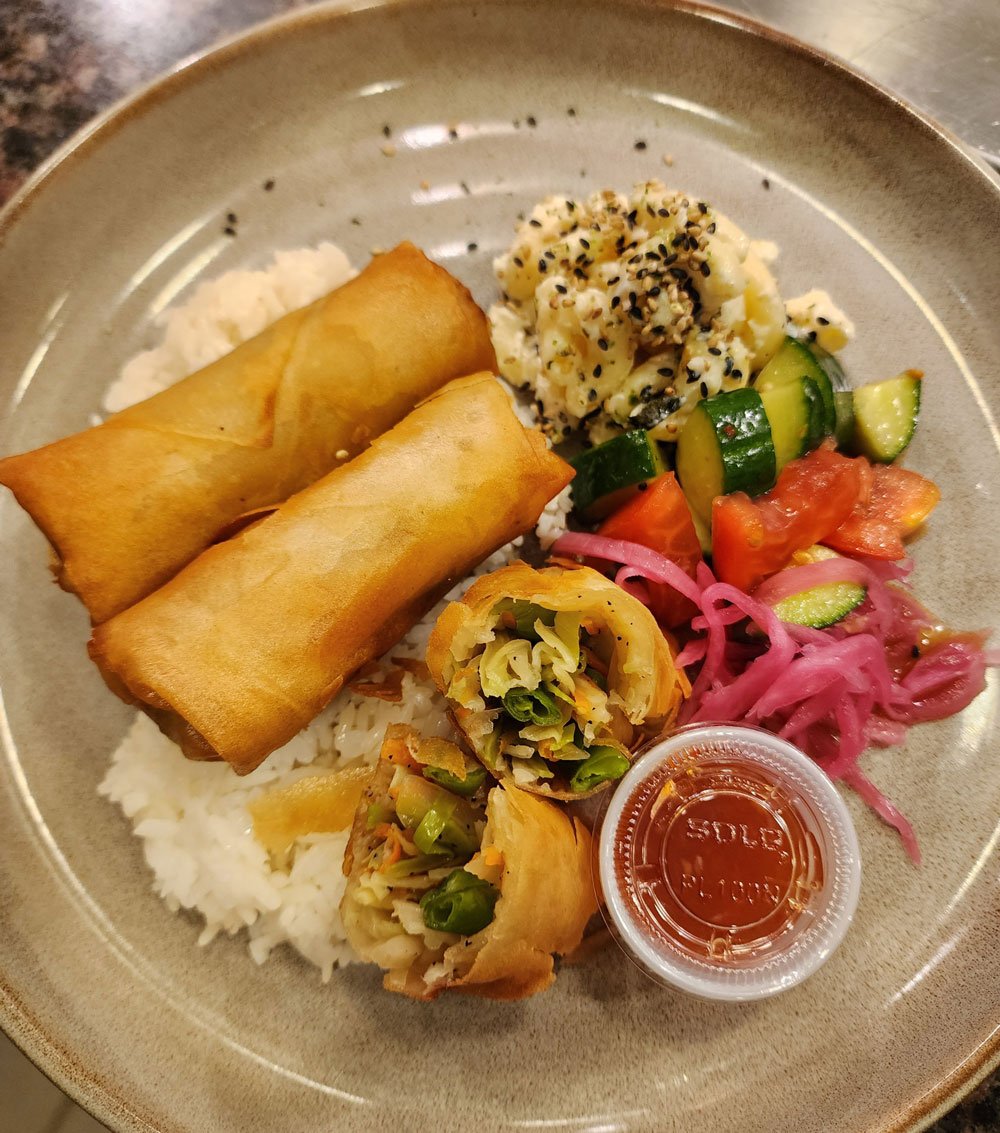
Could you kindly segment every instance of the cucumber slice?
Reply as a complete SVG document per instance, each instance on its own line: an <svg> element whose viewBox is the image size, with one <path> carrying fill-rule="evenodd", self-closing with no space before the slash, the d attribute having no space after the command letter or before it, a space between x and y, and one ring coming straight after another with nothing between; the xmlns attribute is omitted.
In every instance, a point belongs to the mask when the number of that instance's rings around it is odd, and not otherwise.
<svg viewBox="0 0 1000 1133"><path fill-rule="evenodd" d="M801 457L818 446L824 435L824 405L817 383L807 376L759 393L770 424L778 473L791 460Z"/></svg>
<svg viewBox="0 0 1000 1133"><path fill-rule="evenodd" d="M852 447L855 428L854 393L849 390L834 390L835 415L836 419L834 434L838 448L845 449Z"/></svg>
<svg viewBox="0 0 1000 1133"><path fill-rule="evenodd" d="M584 450L569 461L577 472L571 484L571 494L575 507L588 518L597 519L611 513L637 491L637 485L662 474L667 469L658 444L645 430L638 429L626 432L590 449Z"/></svg>
<svg viewBox="0 0 1000 1133"><path fill-rule="evenodd" d="M826 352L795 338L786 337L782 346L757 376L754 383L755 388L763 394L806 377L811 379L816 383L823 401L823 435L834 434L836 419L834 390L844 383L843 372L836 360Z"/></svg>
<svg viewBox="0 0 1000 1133"><path fill-rule="evenodd" d="M753 496L764 492L773 485L776 475L775 449L768 419L760 395L752 388L741 388L700 401L685 424L677 444L676 471L693 512L710 524L712 503L716 496L742 490Z"/></svg>
<svg viewBox="0 0 1000 1133"><path fill-rule="evenodd" d="M854 391L854 443L858 451L873 461L887 463L892 461L906 449L913 435L920 407L922 371L910 370L892 379L862 387Z"/></svg>
<svg viewBox="0 0 1000 1133"><path fill-rule="evenodd" d="M774 611L782 621L814 628L823 628L835 624L863 602L867 592L864 586L850 581L821 585L788 597L774 605ZM840 557L835 551L820 545L815 545L793 556L793 565L797 566L832 558Z"/></svg>

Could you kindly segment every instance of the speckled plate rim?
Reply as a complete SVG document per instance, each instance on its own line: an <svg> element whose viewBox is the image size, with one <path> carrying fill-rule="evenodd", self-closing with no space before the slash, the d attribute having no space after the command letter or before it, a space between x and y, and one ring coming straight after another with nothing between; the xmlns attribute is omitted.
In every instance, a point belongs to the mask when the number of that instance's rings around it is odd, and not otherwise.
<svg viewBox="0 0 1000 1133"><path fill-rule="evenodd" d="M370 11L407 7L439 9L464 5L468 0L323 0L307 8L273 16L177 62L172 68L104 109L43 162L0 211L0 244L15 225L25 220L34 202L73 164L84 161L128 123L208 75L282 37L299 34L304 27L357 18ZM1000 185L991 170L952 132L898 94L846 62L750 16L692 0L626 0L633 8L655 10L670 9L716 24L727 26L825 66L842 82L848 82L887 103L896 112L917 123L928 136L947 147L988 192L1000 197ZM132 1127L154 1129L113 1086L91 1073L76 1057L49 1036L0 969L0 1028L45 1075L102 1122L127 1120ZM992 1032L935 1086L895 1115L886 1115L885 1133L919 1133L945 1114L1000 1065L1000 1021ZM0 730L6 733L8 724L0 701Z"/></svg>

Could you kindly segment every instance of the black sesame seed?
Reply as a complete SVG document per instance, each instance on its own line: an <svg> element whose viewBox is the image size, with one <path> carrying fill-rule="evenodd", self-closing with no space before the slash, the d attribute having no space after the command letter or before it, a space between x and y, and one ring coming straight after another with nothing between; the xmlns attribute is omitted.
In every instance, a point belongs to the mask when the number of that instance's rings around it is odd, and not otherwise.
<svg viewBox="0 0 1000 1133"><path fill-rule="evenodd" d="M642 256L637 254L629 258L628 263L631 264L635 264L641 262Z"/></svg>
<svg viewBox="0 0 1000 1133"><path fill-rule="evenodd" d="M678 233L671 241L671 245L674 249L686 242L686 235L682 233Z"/></svg>
<svg viewBox="0 0 1000 1133"><path fill-rule="evenodd" d="M566 112L569 117L576 117L576 111L574 107L569 107Z"/></svg>
<svg viewBox="0 0 1000 1133"><path fill-rule="evenodd" d="M228 236L236 236L236 229L228 225L223 228L223 233Z"/></svg>
<svg viewBox="0 0 1000 1133"><path fill-rule="evenodd" d="M678 253L674 252L665 257L663 261L664 265L668 265L672 264L676 262L678 258Z"/></svg>
<svg viewBox="0 0 1000 1133"><path fill-rule="evenodd" d="M721 356L722 352L720 348L716 347L709 347L707 352L715 356Z"/></svg>
<svg viewBox="0 0 1000 1133"><path fill-rule="evenodd" d="M565 285L558 283L555 286L556 291L562 294L567 294L567 289Z"/></svg>
<svg viewBox="0 0 1000 1133"><path fill-rule="evenodd" d="M659 335L665 333L665 326L661 325L654 325L651 332L655 335Z"/></svg>
<svg viewBox="0 0 1000 1133"><path fill-rule="evenodd" d="M467 245L467 251L470 253L477 251L478 247L478 244L474 242L469 242Z"/></svg>
<svg viewBox="0 0 1000 1133"><path fill-rule="evenodd" d="M608 286L613 286L620 282L620 276L616 276L609 280L608 281Z"/></svg>
<svg viewBox="0 0 1000 1133"><path fill-rule="evenodd" d="M657 370L658 375L668 377L673 376L674 372L673 368L667 367L662 367Z"/></svg>
<svg viewBox="0 0 1000 1133"><path fill-rule="evenodd" d="M571 213L575 211L576 207L576 203L571 200L566 200L566 204L567 210Z"/></svg>
<svg viewBox="0 0 1000 1133"><path fill-rule="evenodd" d="M817 321L819 325L824 326L829 326L829 320L822 316L817 316Z"/></svg>
<svg viewBox="0 0 1000 1133"><path fill-rule="evenodd" d="M770 183L769 179L765 178L761 182L764 190L770 190Z"/></svg>
<svg viewBox="0 0 1000 1133"><path fill-rule="evenodd" d="M555 260L556 257L554 251L547 249L544 254L545 258L551 260Z"/></svg>
<svg viewBox="0 0 1000 1133"><path fill-rule="evenodd" d="M518 267L523 268L524 264L522 259L517 256L513 257L513 261Z"/></svg>
<svg viewBox="0 0 1000 1133"><path fill-rule="evenodd" d="M662 218L665 218L669 216L669 210L661 207L657 211L657 215Z"/></svg>
<svg viewBox="0 0 1000 1133"><path fill-rule="evenodd" d="M382 128L383 135L387 138L391 136L391 127L386 123Z"/></svg>
<svg viewBox="0 0 1000 1133"><path fill-rule="evenodd" d="M648 483L645 481L640 481L636 486L638 491L643 492L641 491L646 491L648 487Z"/></svg>
<svg viewBox="0 0 1000 1133"><path fill-rule="evenodd" d="M734 364L734 360L732 356L727 356L725 360L724 372L725 376L729 376L733 372Z"/></svg>
<svg viewBox="0 0 1000 1133"><path fill-rule="evenodd" d="M610 309L614 310L619 306L620 302L620 296L616 295L612 297L610 304Z"/></svg>
<svg viewBox="0 0 1000 1133"><path fill-rule="evenodd" d="M581 246L589 250L591 246L588 240L582 237L580 239Z"/></svg>
<svg viewBox="0 0 1000 1133"><path fill-rule="evenodd" d="M635 225L637 220L637 210L633 209L627 216L627 220L630 226L631 227Z"/></svg>
<svg viewBox="0 0 1000 1133"><path fill-rule="evenodd" d="M235 225L237 222L237 215L233 212L227 212L227 222L231 225Z"/></svg>
<svg viewBox="0 0 1000 1133"><path fill-rule="evenodd" d="M701 214L704 215L706 214L708 210L707 205L703 202L698 202L698 208Z"/></svg>
<svg viewBox="0 0 1000 1133"><path fill-rule="evenodd" d="M586 280L587 276L585 271L579 267L574 267L573 271L573 275L577 278L582 280Z"/></svg>
<svg viewBox="0 0 1000 1133"><path fill-rule="evenodd" d="M687 280L688 274L685 269L678 267L670 267L670 274L679 281Z"/></svg>
<svg viewBox="0 0 1000 1133"><path fill-rule="evenodd" d="M530 226L537 228L543 227L541 221L535 218L531 218L528 222Z"/></svg>
<svg viewBox="0 0 1000 1133"><path fill-rule="evenodd" d="M702 398L708 398L708 387L706 382L702 381L699 388Z"/></svg>
<svg viewBox="0 0 1000 1133"><path fill-rule="evenodd" d="M451 126L448 130L449 137L454 140L458 138L458 133L457 128Z"/></svg>
<svg viewBox="0 0 1000 1133"><path fill-rule="evenodd" d="M655 298L661 294L661 289L659 286L655 286L646 293L651 297Z"/></svg>
<svg viewBox="0 0 1000 1133"><path fill-rule="evenodd" d="M354 226L361 226L361 220L357 217L353 217L350 223Z"/></svg>
<svg viewBox="0 0 1000 1133"><path fill-rule="evenodd" d="M705 229L706 233L710 235L715 234L717 227L716 223L714 221Z"/></svg>
<svg viewBox="0 0 1000 1133"><path fill-rule="evenodd" d="M460 182L460 187L465 195L469 195L472 193L466 182Z"/></svg>
<svg viewBox="0 0 1000 1133"><path fill-rule="evenodd" d="M538 262L538 268L539 272L544 273L547 271L548 264L544 258L540 258Z"/></svg>
<svg viewBox="0 0 1000 1133"><path fill-rule="evenodd" d="M699 375L690 369L690 367L686 367L686 376L685 381L687 385L699 380Z"/></svg>
<svg viewBox="0 0 1000 1133"><path fill-rule="evenodd" d="M637 140L634 145L635 150L640 151L644 151L647 147L647 143L643 140Z"/></svg>
<svg viewBox="0 0 1000 1133"><path fill-rule="evenodd" d="M275 181L273 178L265 181L263 185L264 191L269 192L273 190L275 186Z"/></svg>
<svg viewBox="0 0 1000 1133"><path fill-rule="evenodd" d="M597 392L595 388L591 388L588 392L588 400L591 401L596 400L597 396Z"/></svg>
<svg viewBox="0 0 1000 1133"><path fill-rule="evenodd" d="M815 342L817 338L817 333L815 330L811 330L808 334L807 337L810 342Z"/></svg>
<svg viewBox="0 0 1000 1133"><path fill-rule="evenodd" d="M699 266L699 270L703 277L708 278L711 274L711 269L709 264L707 261L703 261Z"/></svg>
<svg viewBox="0 0 1000 1133"><path fill-rule="evenodd" d="M537 127L537 121L535 117L529 115L526 119L527 125L532 128Z"/></svg>
<svg viewBox="0 0 1000 1133"><path fill-rule="evenodd" d="M603 337L598 340L598 346L602 351L606 351L608 348L608 342Z"/></svg>
<svg viewBox="0 0 1000 1133"><path fill-rule="evenodd" d="M593 370L593 377L598 379L601 375L602 371L602 366L598 363Z"/></svg>
<svg viewBox="0 0 1000 1133"><path fill-rule="evenodd" d="M733 378L737 380L741 379L743 376L742 369L734 368L731 372Z"/></svg>
<svg viewBox="0 0 1000 1133"><path fill-rule="evenodd" d="M643 311L637 306L632 306L629 311L629 315L636 320L643 320Z"/></svg>

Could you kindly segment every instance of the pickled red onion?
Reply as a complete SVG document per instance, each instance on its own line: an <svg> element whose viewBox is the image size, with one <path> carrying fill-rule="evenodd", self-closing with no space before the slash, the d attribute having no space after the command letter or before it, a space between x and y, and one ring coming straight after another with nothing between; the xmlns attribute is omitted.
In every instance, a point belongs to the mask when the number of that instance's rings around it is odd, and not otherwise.
<svg viewBox="0 0 1000 1133"><path fill-rule="evenodd" d="M985 685L985 668L1000 664L1000 650L983 650L984 635L955 636L927 649L920 647L932 625L930 617L905 588L913 560L889 563L858 556L844 556L783 570L762 583L752 596L716 580L707 564L700 563L694 581L673 561L639 544L581 533L567 533L554 544L553 552L618 562L616 581L643 601L643 580L667 584L692 600L700 612L690 623L691 636L675 659L684 667L700 665L679 722L712 720L761 724L807 750L833 779L840 779L898 832L910 857L919 865L920 852L910 823L861 771L857 761L868 745L889 746L904 742L908 724L944 718L964 709ZM784 598L830 582L853 582L866 587L866 601L840 623L822 630L782 623L771 608ZM744 642L730 637L731 627L753 627L754 635Z"/></svg>

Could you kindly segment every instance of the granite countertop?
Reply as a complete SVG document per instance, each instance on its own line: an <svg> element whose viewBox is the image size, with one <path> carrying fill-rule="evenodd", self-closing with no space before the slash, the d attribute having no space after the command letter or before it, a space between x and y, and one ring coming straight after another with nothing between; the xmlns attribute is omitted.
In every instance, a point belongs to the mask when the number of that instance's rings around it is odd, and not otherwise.
<svg viewBox="0 0 1000 1133"><path fill-rule="evenodd" d="M192 53L259 20L306 4L302 0L139 0L7 0L0 9L0 204L7 200L45 158L103 108ZM981 97L984 89L997 95L996 60L1000 52L1000 16L993 0L959 0L946 7L950 18L932 14L931 0L904 0L894 5L876 6L857 0L842 0L835 14L824 0L732 0L731 7L764 18L805 39L844 55L940 118L989 161L1000 149L1000 101ZM997 1071L932 1128L932 1133L980 1133L1000 1129L1000 1075ZM962 21L962 41L942 63L941 45ZM921 57L920 29L913 22L934 23L941 25L926 27L925 56ZM961 80L948 77L962 52ZM893 20L906 25L907 36L893 35Z"/></svg>

